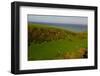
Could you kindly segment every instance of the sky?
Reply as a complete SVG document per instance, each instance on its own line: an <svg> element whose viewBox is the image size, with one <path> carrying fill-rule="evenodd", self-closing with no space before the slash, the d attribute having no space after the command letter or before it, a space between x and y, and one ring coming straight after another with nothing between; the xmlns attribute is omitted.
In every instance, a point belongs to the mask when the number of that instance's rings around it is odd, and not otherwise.
<svg viewBox="0 0 100 76"><path fill-rule="evenodd" d="M88 24L88 17L74 16L57 16L53 15L55 16L51 15L35 15L29 14L28 17L28 22L36 22L49 23L58 23L69 24L73 24L86 25Z"/></svg>

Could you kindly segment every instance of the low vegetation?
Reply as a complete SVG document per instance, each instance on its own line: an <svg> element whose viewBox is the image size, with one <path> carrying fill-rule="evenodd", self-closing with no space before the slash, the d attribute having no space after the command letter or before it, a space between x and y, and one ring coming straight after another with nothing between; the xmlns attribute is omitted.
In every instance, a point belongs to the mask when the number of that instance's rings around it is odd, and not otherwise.
<svg viewBox="0 0 100 76"><path fill-rule="evenodd" d="M87 52L88 54L87 50L88 46L87 48L87 32L80 32L78 33L74 32L58 27L53 26L49 26L45 24L44 25L42 24L28 24L28 60L45 60L60 59L72 59L87 58Z"/></svg>

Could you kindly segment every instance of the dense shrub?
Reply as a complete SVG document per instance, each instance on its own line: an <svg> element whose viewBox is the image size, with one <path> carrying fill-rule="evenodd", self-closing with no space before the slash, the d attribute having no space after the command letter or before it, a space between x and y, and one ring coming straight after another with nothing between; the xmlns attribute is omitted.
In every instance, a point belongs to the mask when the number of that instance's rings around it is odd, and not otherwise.
<svg viewBox="0 0 100 76"><path fill-rule="evenodd" d="M76 35L74 33L60 29L55 28L51 28L39 27L34 27L28 26L28 42L30 46L30 43L34 41L36 43L41 43L45 41L47 42L50 41L54 40L63 39L67 37L70 39L68 40L72 40L70 38L71 35Z"/></svg>
<svg viewBox="0 0 100 76"><path fill-rule="evenodd" d="M71 51L73 52L68 52L64 53L64 59L70 59L83 58L87 58L88 57L87 53L87 49L85 48L80 48L79 50L75 50L75 52Z"/></svg>

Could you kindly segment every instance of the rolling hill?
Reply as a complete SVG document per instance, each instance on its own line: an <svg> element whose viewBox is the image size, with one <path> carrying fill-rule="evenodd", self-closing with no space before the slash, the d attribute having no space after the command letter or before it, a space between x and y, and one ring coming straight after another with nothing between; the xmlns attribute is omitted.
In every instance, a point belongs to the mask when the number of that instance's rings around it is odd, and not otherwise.
<svg viewBox="0 0 100 76"><path fill-rule="evenodd" d="M28 60L46 60L61 59L72 59L85 58L89 57L87 55L87 48L88 50L87 44L88 46L87 39L87 35L88 35L86 31L84 32L76 32L69 30L67 30L63 28L55 26L48 26L49 24L32 23L29 23L28 26Z"/></svg>

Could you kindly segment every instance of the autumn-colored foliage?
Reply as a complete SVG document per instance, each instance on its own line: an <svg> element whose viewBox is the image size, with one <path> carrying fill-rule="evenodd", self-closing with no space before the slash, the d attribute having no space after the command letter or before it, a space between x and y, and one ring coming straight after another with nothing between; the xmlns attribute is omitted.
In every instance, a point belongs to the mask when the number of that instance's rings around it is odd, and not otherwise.
<svg viewBox="0 0 100 76"><path fill-rule="evenodd" d="M73 50L76 52L71 51L73 52L66 52L64 55L64 59L70 59L83 58L87 58L87 49L85 48L81 48L77 50Z"/></svg>
<svg viewBox="0 0 100 76"><path fill-rule="evenodd" d="M70 35L75 35L77 34L64 30L63 30L56 28L40 28L28 26L28 40L29 44L34 41L36 43L48 42L49 41L55 40L64 39L66 36L70 39L68 40L72 40L70 38Z"/></svg>

